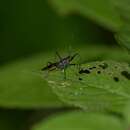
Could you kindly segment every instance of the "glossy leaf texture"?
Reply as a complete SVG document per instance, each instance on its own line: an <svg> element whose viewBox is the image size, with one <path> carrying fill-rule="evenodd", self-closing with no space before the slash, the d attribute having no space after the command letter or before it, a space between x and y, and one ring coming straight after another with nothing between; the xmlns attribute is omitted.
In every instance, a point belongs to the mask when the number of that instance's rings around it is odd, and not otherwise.
<svg viewBox="0 0 130 130"><path fill-rule="evenodd" d="M11 107L16 108L14 107L27 108L33 108L46 107L44 108L53 107L60 107L64 105L58 100L58 99L56 95L52 93L45 80L42 79L43 75L41 74L40 73L44 60L46 64L47 63L45 59L46 55L45 54L41 54L31 57L27 58L16 61L3 66L4 67L0 67L0 106L5 107ZM49 56L49 54L47 54L48 58Z"/></svg>
<svg viewBox="0 0 130 130"><path fill-rule="evenodd" d="M129 51L130 51L130 14L129 16L130 12L130 8L129 4L130 6L130 1L128 0L122 0L124 1L120 0L113 0L115 1L111 1L113 2L115 6L118 10L120 14L121 20L122 18L123 23L121 27L117 33L116 32L115 37L119 44L125 48Z"/></svg>
<svg viewBox="0 0 130 130"><path fill-rule="evenodd" d="M108 115L96 113L92 113L78 112L68 112L70 113L66 113L49 118L46 122L42 122L36 125L32 130L51 130L52 128L58 130L90 130L113 130L117 129L118 130L122 130L123 128L121 123L118 119Z"/></svg>
<svg viewBox="0 0 130 130"><path fill-rule="evenodd" d="M125 48L129 51L130 51L130 23L129 25L127 24L125 25L124 25L120 31L115 35L115 37L120 45Z"/></svg>
<svg viewBox="0 0 130 130"><path fill-rule="evenodd" d="M120 27L122 24L122 22L119 16L120 16L116 9L114 7L113 3L109 0L106 1L102 0L98 0L98 5L96 0L64 0L51 0L50 2L56 10L62 14L70 14L77 13L82 15L83 16L88 17L86 18L91 19L100 24L100 25L105 27L108 28L113 31L117 31ZM107 4L107 9L106 7Z"/></svg>
<svg viewBox="0 0 130 130"><path fill-rule="evenodd" d="M106 110L111 111L121 111L126 103L130 100L130 68L129 64L121 62L112 61L106 60L108 61L97 61L84 64L83 64L79 67L71 67L67 69L67 77L66 81L64 78L64 74L60 71L55 71L50 73L47 79L46 79L52 88L55 93L60 97L60 99L69 104L77 106L84 109L84 110L91 111L102 111Z"/></svg>
<svg viewBox="0 0 130 130"><path fill-rule="evenodd" d="M123 115L124 113L125 123L126 129L129 129L130 127L130 102L128 102L128 103L125 107L123 113L124 111Z"/></svg>
<svg viewBox="0 0 130 130"><path fill-rule="evenodd" d="M24 58L22 58L13 62L0 67L0 105L1 107L16 108L16 107L23 108L36 108L47 107L45 108L52 107L50 108L68 106L68 103L65 104L61 102L61 101L52 91L52 90L46 81L45 82L46 78L45 77L49 78L52 73L53 75L53 72L48 74L48 77L46 74L46 72L42 72L41 69L42 68L47 65L47 61L55 62L55 51L51 51L53 52L44 52L39 54ZM86 45L87 49L84 47L79 47L74 49L74 53L77 52L79 53L81 57L82 57L79 62L84 63L92 61L97 60L97 58L102 60L105 59L110 59L129 62L130 58L128 54L122 50L113 48L114 49L101 46L99 47L93 47L87 46ZM60 50L59 52L63 57L68 55L68 52L65 50ZM60 71L56 71L57 74L60 74L61 79L63 80L63 73ZM67 71L67 77L69 77L73 79L73 75L69 76L68 72L69 68ZM73 62L74 63L78 63L75 61L80 59L78 56ZM109 50L111 50L111 54L110 55ZM76 76L76 80L77 82L77 78Z"/></svg>

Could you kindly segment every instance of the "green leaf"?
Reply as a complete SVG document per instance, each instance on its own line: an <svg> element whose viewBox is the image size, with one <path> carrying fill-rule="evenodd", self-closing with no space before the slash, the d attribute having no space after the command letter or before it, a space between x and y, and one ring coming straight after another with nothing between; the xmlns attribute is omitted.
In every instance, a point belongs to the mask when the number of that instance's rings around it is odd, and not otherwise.
<svg viewBox="0 0 130 130"><path fill-rule="evenodd" d="M112 1L119 11L121 18L123 22L122 26L121 27L117 33L116 32L115 37L119 44L123 46L124 48L128 49L129 52L130 50L130 14L129 16L130 12L130 8L129 4L130 6L130 1L128 0L122 0L124 1L120 0L115 0L113 1Z"/></svg>
<svg viewBox="0 0 130 130"><path fill-rule="evenodd" d="M127 130L130 126L130 102L128 102L128 103L125 107L124 112L123 110L124 114L123 112L125 119L125 125Z"/></svg>
<svg viewBox="0 0 130 130"><path fill-rule="evenodd" d="M32 130L51 130L52 128L58 130L122 130L123 126L122 128L121 122L117 119L111 116L95 113L78 112L69 112L71 113L62 114L58 116L53 117L53 118L48 119L48 121L39 123L39 124L35 126Z"/></svg>
<svg viewBox="0 0 130 130"><path fill-rule="evenodd" d="M48 58L49 56L49 54L46 55L42 53L38 55L37 55L27 58L21 59L3 66L4 67L0 67L0 106L9 107L31 108L48 107L60 107L64 105L58 100L57 96L52 93L45 80L43 79L44 75L39 73L41 72L40 71L43 66L43 64L45 64L48 62L45 60L47 56Z"/></svg>
<svg viewBox="0 0 130 130"><path fill-rule="evenodd" d="M51 92L52 91L44 79L45 73L41 74L41 68L42 68L47 65L47 62L53 60L54 54L44 52L40 54L31 56L27 58L20 59L6 65L0 67L0 106L13 107L27 108L50 107L58 107L62 106L62 104L58 99L56 95ZM100 50L96 53L95 51L95 55L99 54Z"/></svg>
<svg viewBox="0 0 130 130"><path fill-rule="evenodd" d="M129 51L130 51L130 22L129 25L127 24L122 27L122 29L120 29L120 31L116 33L115 37L118 42L121 46L125 48Z"/></svg>
<svg viewBox="0 0 130 130"><path fill-rule="evenodd" d="M88 111L101 111L108 110L117 111L121 111L123 106L130 100L130 68L129 64L121 62L111 61L107 60L109 61L97 61L84 64L81 65L80 70L76 67L71 67L67 69L67 80L64 80L64 74L59 71L55 71L50 74L47 79L46 79L52 88L55 93L60 97L60 99L67 103L80 107Z"/></svg>
<svg viewBox="0 0 130 130"><path fill-rule="evenodd" d="M130 5L129 7L130 1L128 0L122 0L124 1L120 0L111 0L111 1L116 8L116 10L117 8L120 15L123 20L130 20L130 15L127 13L130 12Z"/></svg>
<svg viewBox="0 0 130 130"><path fill-rule="evenodd" d="M9 1L11 0L6 0L4 1L0 1L0 41L1 45L0 50L0 65L3 63L7 63L10 61L23 57L44 51L48 51L59 48L63 47L67 47L71 45L75 46L80 43L80 44L93 43L104 43L108 41L107 38L110 39L106 36L104 36L105 31L94 24L90 21L86 19L79 16L73 16L64 18L57 15L52 9L49 5L46 0L37 0L39 1L33 0L24 0L20 1L16 0Z"/></svg>
<svg viewBox="0 0 130 130"><path fill-rule="evenodd" d="M102 26L104 26L114 31L117 31L120 27L122 24L122 22L117 11L115 10L114 6L111 2L110 0L105 1L103 0L98 0L98 4L96 0L65 0L51 0L51 1L53 5L61 14L65 14L72 13L74 12L79 13L84 16L89 18L92 19L97 22Z"/></svg>
<svg viewBox="0 0 130 130"><path fill-rule="evenodd" d="M51 88L49 87L47 82L45 80L45 72L41 73L41 68L42 68L47 65L47 61L55 62L54 58L55 56L55 50L50 53L44 52L36 55L32 55L32 56L20 59L2 66L0 66L0 106L5 107L10 107L29 108L50 107L60 107L68 105L68 104L61 103L61 102L57 96L53 93ZM130 60L130 59L129 55L121 50L117 49L100 46L94 46L96 47L90 46L81 47L78 47L72 48L82 56L81 61L82 63L99 59L111 59L115 60L116 59L120 61L125 61L129 62ZM66 50L62 50L59 52L63 52L61 54L65 52L66 56L68 54ZM61 78L63 78L63 74L61 72ZM53 73L49 73L48 77L51 77L49 76ZM111 53L108 52L111 50ZM59 70L58 73L59 75Z"/></svg>

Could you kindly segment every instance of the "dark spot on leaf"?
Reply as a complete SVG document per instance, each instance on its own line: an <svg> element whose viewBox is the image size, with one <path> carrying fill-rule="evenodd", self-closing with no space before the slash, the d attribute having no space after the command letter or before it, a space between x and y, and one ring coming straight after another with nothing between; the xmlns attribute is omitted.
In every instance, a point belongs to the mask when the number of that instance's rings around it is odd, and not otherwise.
<svg viewBox="0 0 130 130"><path fill-rule="evenodd" d="M91 72L87 69L83 70L82 68L79 72L79 74L85 73L88 74Z"/></svg>
<svg viewBox="0 0 130 130"><path fill-rule="evenodd" d="M115 68L118 68L116 65Z"/></svg>
<svg viewBox="0 0 130 130"><path fill-rule="evenodd" d="M119 78L117 77L113 77L114 81L118 82L119 80Z"/></svg>
<svg viewBox="0 0 130 130"><path fill-rule="evenodd" d="M81 78L79 78L79 80L84 80Z"/></svg>
<svg viewBox="0 0 130 130"><path fill-rule="evenodd" d="M99 65L99 67L103 68L101 69L106 69L108 66L108 64L104 63L102 64Z"/></svg>
<svg viewBox="0 0 130 130"><path fill-rule="evenodd" d="M90 69L91 70L97 68L94 66L88 69Z"/></svg>
<svg viewBox="0 0 130 130"><path fill-rule="evenodd" d="M122 71L121 74L126 78L129 80L130 80L130 73L126 71Z"/></svg>
<svg viewBox="0 0 130 130"><path fill-rule="evenodd" d="M102 73L100 72L102 71L97 71L98 74Z"/></svg>

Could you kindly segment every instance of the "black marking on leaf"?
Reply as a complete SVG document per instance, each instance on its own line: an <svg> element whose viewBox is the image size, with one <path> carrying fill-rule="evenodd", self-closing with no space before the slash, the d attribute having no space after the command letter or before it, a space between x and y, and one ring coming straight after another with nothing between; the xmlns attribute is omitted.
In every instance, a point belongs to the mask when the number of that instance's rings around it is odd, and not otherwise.
<svg viewBox="0 0 130 130"><path fill-rule="evenodd" d="M81 78L79 78L79 80L84 80Z"/></svg>
<svg viewBox="0 0 130 130"><path fill-rule="evenodd" d="M119 78L117 77L113 77L114 81L118 82L119 80Z"/></svg>
<svg viewBox="0 0 130 130"><path fill-rule="evenodd" d="M98 74L102 73L100 72L102 71L97 71Z"/></svg>
<svg viewBox="0 0 130 130"><path fill-rule="evenodd" d="M115 66L115 68L118 68L118 66Z"/></svg>
<svg viewBox="0 0 130 130"><path fill-rule="evenodd" d="M88 69L90 69L91 70L97 68L94 66Z"/></svg>
<svg viewBox="0 0 130 130"><path fill-rule="evenodd" d="M79 74L83 74L84 73L89 74L91 72L87 69L83 70L82 68L79 72Z"/></svg>
<svg viewBox="0 0 130 130"><path fill-rule="evenodd" d="M126 71L122 71L121 74L126 78L129 80L130 80L130 73Z"/></svg>
<svg viewBox="0 0 130 130"><path fill-rule="evenodd" d="M102 63L104 64L100 64L99 67L103 68L101 69L105 69L109 66L108 65L107 63Z"/></svg>

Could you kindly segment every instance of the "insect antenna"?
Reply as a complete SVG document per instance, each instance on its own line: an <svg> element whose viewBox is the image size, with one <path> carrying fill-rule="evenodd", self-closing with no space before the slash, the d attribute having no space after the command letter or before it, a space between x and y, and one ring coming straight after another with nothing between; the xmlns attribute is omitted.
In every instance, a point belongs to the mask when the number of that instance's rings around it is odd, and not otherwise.
<svg viewBox="0 0 130 130"><path fill-rule="evenodd" d="M66 78L66 69L63 69L64 77L64 81Z"/></svg>

